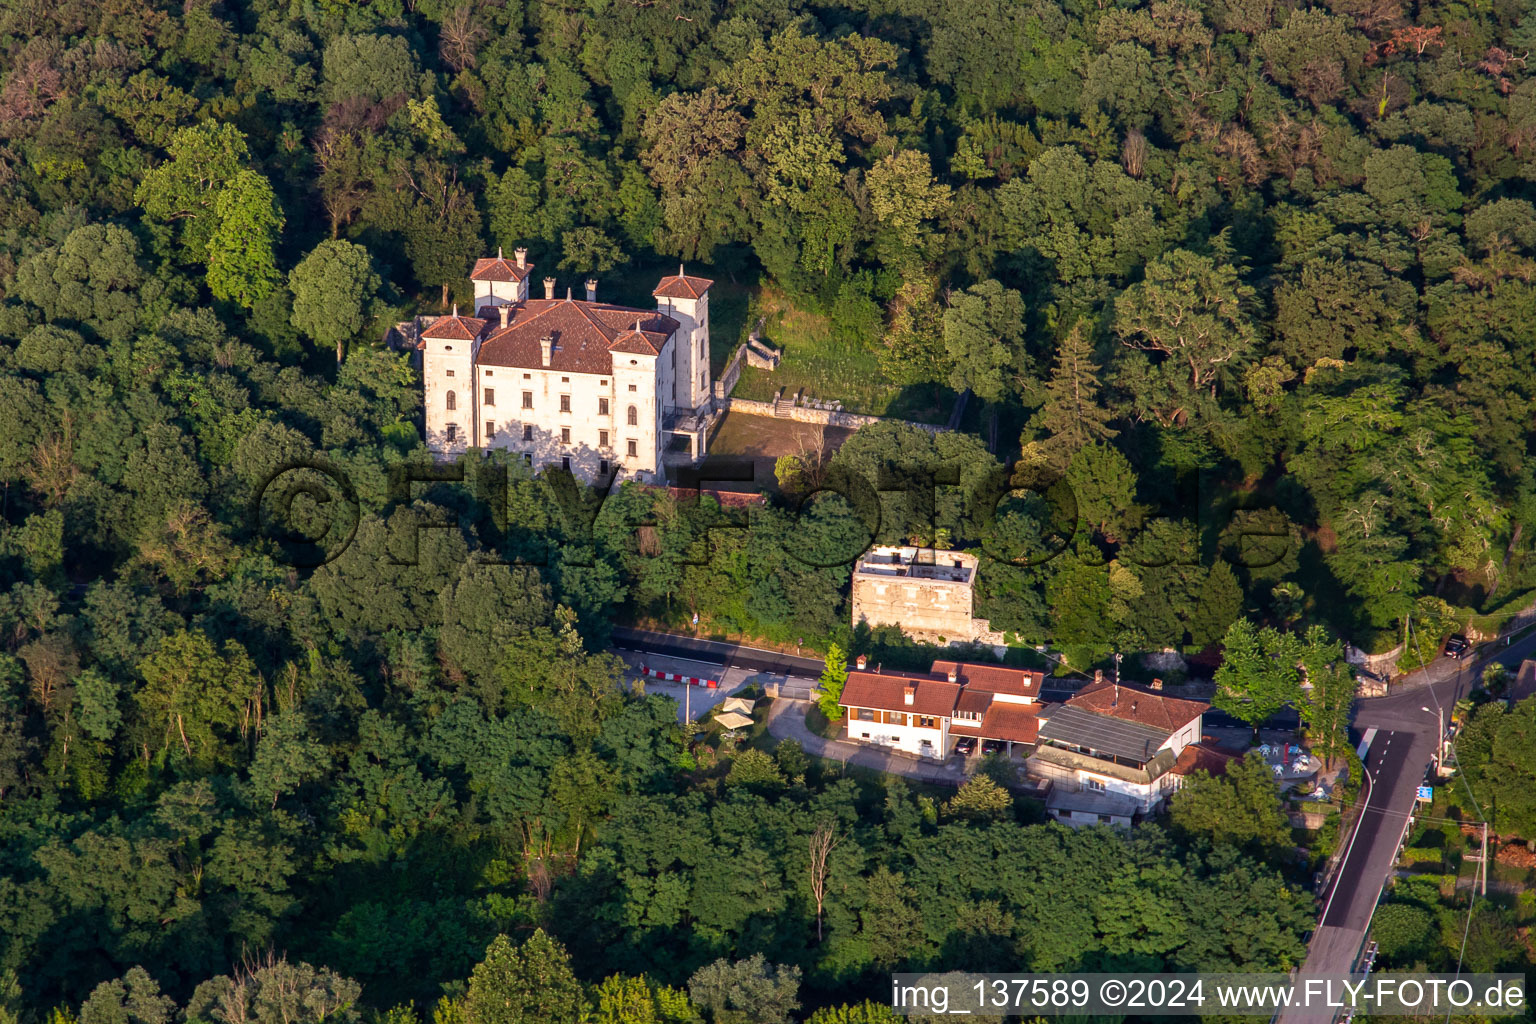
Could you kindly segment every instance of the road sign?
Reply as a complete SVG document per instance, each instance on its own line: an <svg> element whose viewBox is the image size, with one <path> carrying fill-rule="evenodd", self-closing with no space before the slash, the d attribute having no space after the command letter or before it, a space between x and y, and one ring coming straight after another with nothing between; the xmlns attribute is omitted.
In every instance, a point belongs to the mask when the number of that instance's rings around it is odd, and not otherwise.
<svg viewBox="0 0 1536 1024"><path fill-rule="evenodd" d="M1433 790L1431 786L1419 786L1417 789L1417 800L1427 802L1432 802L1433 798Z"/></svg>

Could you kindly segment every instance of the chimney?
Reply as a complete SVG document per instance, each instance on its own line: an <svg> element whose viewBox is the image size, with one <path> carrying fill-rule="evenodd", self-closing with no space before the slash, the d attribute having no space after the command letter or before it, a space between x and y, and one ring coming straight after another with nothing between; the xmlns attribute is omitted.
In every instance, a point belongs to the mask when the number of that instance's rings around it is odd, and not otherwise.
<svg viewBox="0 0 1536 1024"><path fill-rule="evenodd" d="M502 261L503 257L503 250L501 246L498 246L498 252L497 259Z"/></svg>
<svg viewBox="0 0 1536 1024"><path fill-rule="evenodd" d="M596 297L597 281L595 278L588 278L585 283L586 293L586 301L593 304L597 301Z"/></svg>
<svg viewBox="0 0 1536 1024"><path fill-rule="evenodd" d="M1163 680L1160 678L1154 678L1151 682L1150 689L1154 692L1160 692L1163 688Z"/></svg>
<svg viewBox="0 0 1536 1024"><path fill-rule="evenodd" d="M1094 683L1098 684L1102 683L1104 679L1102 670L1096 669L1094 675Z"/></svg>
<svg viewBox="0 0 1536 1024"><path fill-rule="evenodd" d="M543 367L549 367L551 362L551 355L553 344L553 339L551 335L546 334L540 339L541 361Z"/></svg>
<svg viewBox="0 0 1536 1024"><path fill-rule="evenodd" d="M865 671L867 664L867 656L860 654L856 660L856 666L859 671Z"/></svg>
<svg viewBox="0 0 1536 1024"><path fill-rule="evenodd" d="M510 305L502 304L498 308L501 329L505 330L508 326L509 320Z"/></svg>
<svg viewBox="0 0 1536 1024"><path fill-rule="evenodd" d="M958 664L949 670L947 678L950 683L958 683Z"/></svg>
<svg viewBox="0 0 1536 1024"><path fill-rule="evenodd" d="M516 266L520 269L527 269L527 249L523 247L518 247L515 251Z"/></svg>
<svg viewBox="0 0 1536 1024"><path fill-rule="evenodd" d="M546 277L543 282L545 291L545 300L551 300L555 298L555 288L556 282L553 277Z"/></svg>
<svg viewBox="0 0 1536 1024"><path fill-rule="evenodd" d="M566 301L570 301L572 298L572 289L568 286L567 290Z"/></svg>
<svg viewBox="0 0 1536 1024"><path fill-rule="evenodd" d="M908 685L903 688L904 704L909 706L913 704L915 699L915 686Z"/></svg>
<svg viewBox="0 0 1536 1024"><path fill-rule="evenodd" d="M457 303L453 303L452 309L451 316L456 319L458 315Z"/></svg>

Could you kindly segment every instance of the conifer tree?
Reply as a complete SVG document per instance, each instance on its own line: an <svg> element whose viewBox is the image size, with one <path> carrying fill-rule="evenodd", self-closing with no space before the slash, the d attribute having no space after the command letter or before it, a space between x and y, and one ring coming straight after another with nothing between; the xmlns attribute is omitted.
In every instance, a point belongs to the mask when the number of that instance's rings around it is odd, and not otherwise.
<svg viewBox="0 0 1536 1024"><path fill-rule="evenodd" d="M1092 360L1092 345L1086 322L1080 319L1061 342L1051 376L1044 386L1046 399L1036 418L1037 423L1051 433L1047 446L1054 461L1064 462L1086 445L1115 437L1119 433L1108 425L1112 413L1098 401L1101 387L1098 375L1100 368Z"/></svg>

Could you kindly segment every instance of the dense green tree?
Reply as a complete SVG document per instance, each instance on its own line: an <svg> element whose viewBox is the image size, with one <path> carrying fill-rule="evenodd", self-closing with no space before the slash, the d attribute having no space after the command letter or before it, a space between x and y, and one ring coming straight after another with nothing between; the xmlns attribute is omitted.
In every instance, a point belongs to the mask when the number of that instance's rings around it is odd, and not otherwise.
<svg viewBox="0 0 1536 1024"><path fill-rule="evenodd" d="M1257 733L1259 724L1284 707L1300 701L1299 672L1303 649L1301 642L1295 636L1266 627L1257 629L1246 617L1232 623L1222 640L1223 660L1215 675L1216 693L1212 700L1216 707L1252 725Z"/></svg>
<svg viewBox="0 0 1536 1024"><path fill-rule="evenodd" d="M846 656L841 646L836 643L831 643L824 657L824 670L818 682L817 706L829 720L835 721L843 717L839 703L848 673Z"/></svg>
<svg viewBox="0 0 1536 1024"><path fill-rule="evenodd" d="M193 763L206 763L217 757L224 744L250 727L247 704L260 699L258 677L247 653L235 641L226 641L221 649L204 633L183 631L167 638L156 651L137 666L145 684L134 696L152 744L161 750L180 749Z"/></svg>
<svg viewBox="0 0 1536 1024"><path fill-rule="evenodd" d="M721 959L698 969L689 980L688 987L691 1000L705 1011L713 1024L744 1024L748 1021L758 1021L764 1024L786 1024L799 1006L798 995L800 980L800 968L769 963L761 953L736 963Z"/></svg>
<svg viewBox="0 0 1536 1024"><path fill-rule="evenodd" d="M1056 464L1065 464L1081 449L1091 443L1113 439L1119 432L1109 426L1111 414L1100 401L1099 367L1093 361L1091 333L1087 324L1080 319L1061 341L1051 375L1044 385L1044 402L1034 421L1050 434L1043 446Z"/></svg>
<svg viewBox="0 0 1536 1024"><path fill-rule="evenodd" d="M357 336L374 316L381 282L367 249L349 242L332 240L319 243L291 272L288 283L294 297L292 324L322 346L335 345L338 363L342 362L347 341Z"/></svg>
<svg viewBox="0 0 1536 1024"><path fill-rule="evenodd" d="M213 206L217 225L209 241L207 278L210 289L216 298L231 300L249 309L271 292L279 277L275 264L274 245L284 222L270 185L264 177L252 171L242 170L232 177L219 193Z"/></svg>
<svg viewBox="0 0 1536 1024"><path fill-rule="evenodd" d="M1290 844L1290 830L1269 765L1256 752L1230 762L1224 774L1215 777L1203 772L1195 772L1169 801L1170 824L1176 829L1191 835L1206 837L1213 841L1252 846L1258 850L1273 853Z"/></svg>
<svg viewBox="0 0 1536 1024"><path fill-rule="evenodd" d="M1024 307L1020 294L994 281L986 281L952 297L944 315L944 336L947 357L951 367L949 385L957 390L970 389L986 401L998 401L1017 389L1030 370L1030 361L1022 349Z"/></svg>
<svg viewBox="0 0 1536 1024"><path fill-rule="evenodd" d="M205 262L209 254L209 246L222 221L216 207L220 195L240 174L250 157L245 135L232 124L208 121L177 131L168 148L169 159L146 173L135 193L135 200L151 218L176 224L184 262Z"/></svg>
<svg viewBox="0 0 1536 1024"><path fill-rule="evenodd" d="M521 946L514 946L504 934L496 937L471 975L464 1005L464 1018L467 1024L530 1024L534 1022L577 1022L585 1017L586 1000L580 983L571 972L568 955L560 945L539 928Z"/></svg>
<svg viewBox="0 0 1536 1024"><path fill-rule="evenodd" d="M140 261L140 246L131 233L115 224L81 226L70 233L60 245L48 247L28 257L17 267L15 295L40 308L48 319L67 319L87 325L108 341L125 342L145 313L143 288L148 277Z"/></svg>

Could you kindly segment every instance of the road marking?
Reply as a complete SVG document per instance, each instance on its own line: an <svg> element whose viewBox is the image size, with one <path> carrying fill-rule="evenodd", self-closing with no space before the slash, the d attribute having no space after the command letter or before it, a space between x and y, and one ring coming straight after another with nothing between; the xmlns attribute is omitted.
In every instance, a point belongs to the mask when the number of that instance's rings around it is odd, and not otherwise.
<svg viewBox="0 0 1536 1024"><path fill-rule="evenodd" d="M1361 742L1357 750L1357 756L1363 760L1378 731L1376 728L1369 728L1364 734Z"/></svg>

